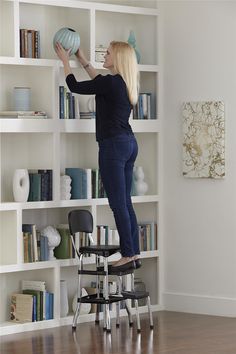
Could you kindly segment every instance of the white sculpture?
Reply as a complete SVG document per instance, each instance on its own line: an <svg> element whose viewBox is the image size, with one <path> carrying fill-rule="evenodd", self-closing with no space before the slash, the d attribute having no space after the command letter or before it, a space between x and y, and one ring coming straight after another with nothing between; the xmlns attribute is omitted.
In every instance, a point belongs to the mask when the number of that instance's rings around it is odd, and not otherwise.
<svg viewBox="0 0 236 354"><path fill-rule="evenodd" d="M144 180L144 174L143 167L141 166L138 166L134 167L134 183L136 195L140 196L145 195L148 189L148 185Z"/></svg>
<svg viewBox="0 0 236 354"><path fill-rule="evenodd" d="M29 174L27 169L16 169L13 176L13 191L14 201L17 202L27 202L28 198L30 185L29 180Z"/></svg>
<svg viewBox="0 0 236 354"><path fill-rule="evenodd" d="M54 255L54 248L58 246L60 244L61 238L61 237L57 229L51 226L48 226L42 230L41 233L44 236L48 238L49 254L49 260L56 260L55 256Z"/></svg>

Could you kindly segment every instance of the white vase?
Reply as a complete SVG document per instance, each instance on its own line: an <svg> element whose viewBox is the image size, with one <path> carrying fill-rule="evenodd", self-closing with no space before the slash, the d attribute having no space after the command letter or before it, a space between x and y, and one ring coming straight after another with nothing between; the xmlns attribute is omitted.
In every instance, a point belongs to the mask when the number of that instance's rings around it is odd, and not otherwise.
<svg viewBox="0 0 236 354"><path fill-rule="evenodd" d="M68 296L67 288L67 284L66 280L60 280L60 316L62 317L66 317L68 313L69 309Z"/></svg>
<svg viewBox="0 0 236 354"><path fill-rule="evenodd" d="M13 176L13 191L14 201L17 202L25 202L28 200L30 184L29 181L29 174L27 169L16 169Z"/></svg>
<svg viewBox="0 0 236 354"><path fill-rule="evenodd" d="M91 304L89 303L82 303L80 309L80 315L83 314L88 314L90 312L91 308ZM76 312L77 304L77 291L76 294L74 296L72 303L72 309L74 313ZM81 293L82 298L83 296L87 296L88 294L86 290L84 289L86 288L82 288Z"/></svg>
<svg viewBox="0 0 236 354"><path fill-rule="evenodd" d="M145 195L148 189L148 185L147 184L144 180L144 173L143 168L142 166L138 166L134 168L134 183L136 195L140 196Z"/></svg>

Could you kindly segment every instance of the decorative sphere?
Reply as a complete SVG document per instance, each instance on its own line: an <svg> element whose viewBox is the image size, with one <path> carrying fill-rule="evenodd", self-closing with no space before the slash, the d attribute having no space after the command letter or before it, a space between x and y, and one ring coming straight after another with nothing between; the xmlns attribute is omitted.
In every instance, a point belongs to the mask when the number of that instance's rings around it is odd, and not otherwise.
<svg viewBox="0 0 236 354"><path fill-rule="evenodd" d="M70 54L71 55L76 53L79 48L80 44L80 37L78 33L74 30L66 27L67 28L62 28L56 32L53 39L53 45L55 50L56 41L57 42L59 42L63 47L65 50L71 49Z"/></svg>

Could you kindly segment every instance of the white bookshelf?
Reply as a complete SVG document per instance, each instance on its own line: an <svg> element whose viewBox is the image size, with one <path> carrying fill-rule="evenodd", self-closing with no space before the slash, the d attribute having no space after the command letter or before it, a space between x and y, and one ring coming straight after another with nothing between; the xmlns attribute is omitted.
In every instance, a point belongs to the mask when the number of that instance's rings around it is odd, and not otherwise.
<svg viewBox="0 0 236 354"><path fill-rule="evenodd" d="M143 166L149 189L147 195L132 197L139 223L154 220L158 225L158 250L141 253L143 266L135 272L144 280L151 296L151 300L154 310L162 309L161 293L162 285L162 235L161 158L161 70L159 60L159 11L155 8L145 8L145 0L140 6L123 6L120 0L116 4L100 3L93 1L59 0L1 0L0 8L0 110L12 110L11 97L14 86L30 86L32 93L32 110L46 110L49 119L0 119L0 162L1 166L0 201L0 329L1 335L43 328L47 328L72 323L72 314L60 319L60 279L67 279L69 284L76 279L77 261L73 259L28 263L23 263L23 252L22 223L35 223L39 229L52 224L67 223L67 216L69 211L76 208L85 208L92 212L94 219L94 225L101 223L114 227L114 220L106 198L79 200L60 200L60 176L66 167L97 168L97 144L95 140L95 120L60 120L58 106L58 85L65 85L63 70L61 63L57 58L52 46L52 38L59 28L68 26L79 32L81 37L81 46L92 63L102 74L106 73L101 63L95 63L95 47L99 44L108 45L112 39L127 41L131 29L135 31L138 49L141 55L141 61L139 65L141 80L141 91L152 92L152 119L148 120L131 119L131 124L139 145L139 154L135 165ZM11 293L19 291L21 279L38 280L46 280L47 288L54 293L54 319L26 324L10 323L9 318ZM13 201L12 178L15 168L40 169L53 169L53 201L17 203ZM19 28L40 29L41 59L20 58ZM87 79L86 73L72 57L71 65L77 78ZM94 314L80 316L80 322L94 320ZM81 96L81 104L86 105L88 97ZM94 263L94 257L86 260L88 266ZM111 261L117 259L118 255L111 257ZM140 311L148 311L145 305ZM69 289L70 294L75 289Z"/></svg>

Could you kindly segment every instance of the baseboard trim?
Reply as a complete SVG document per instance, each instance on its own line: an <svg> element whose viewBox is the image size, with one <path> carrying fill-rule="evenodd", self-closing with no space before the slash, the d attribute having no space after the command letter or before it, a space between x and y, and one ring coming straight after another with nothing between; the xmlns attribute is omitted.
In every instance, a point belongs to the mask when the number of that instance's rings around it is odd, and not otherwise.
<svg viewBox="0 0 236 354"><path fill-rule="evenodd" d="M175 311L192 313L214 315L219 316L236 317L236 298L219 297L199 295L194 295L185 293L181 293L163 292L163 299L164 309L170 311Z"/></svg>

